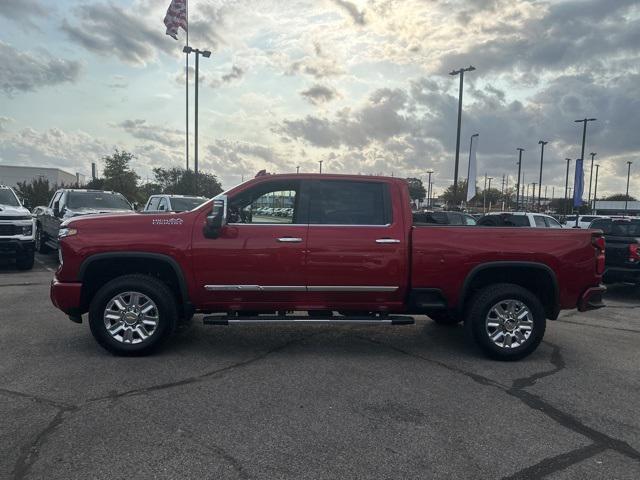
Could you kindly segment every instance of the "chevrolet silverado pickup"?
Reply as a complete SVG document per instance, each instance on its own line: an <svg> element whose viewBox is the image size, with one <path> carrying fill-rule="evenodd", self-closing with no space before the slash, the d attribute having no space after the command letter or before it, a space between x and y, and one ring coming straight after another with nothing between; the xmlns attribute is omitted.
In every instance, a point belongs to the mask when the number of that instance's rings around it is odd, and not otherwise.
<svg viewBox="0 0 640 480"><path fill-rule="evenodd" d="M16 267L21 270L29 270L33 267L34 261L34 221L29 211L25 208L13 189L11 187L0 185L0 257L7 257L14 258L16 263Z"/></svg>
<svg viewBox="0 0 640 480"><path fill-rule="evenodd" d="M139 355L151 352L168 339L178 323L189 321L195 313L204 314L203 323L217 325L295 322L317 322L386 325L414 323L412 315L425 314L441 325L463 322L470 338L490 357L506 360L520 359L534 351L543 338L547 319L556 319L561 309L587 310L603 306L601 281L605 263L605 246L601 231L579 230L460 226L414 225L406 181L388 177L297 174L293 175L263 175L235 187L188 212L110 215L91 218L70 218L60 228L61 263L51 284L51 302L78 324L86 312L92 334L100 345L118 355ZM281 208L293 208L293 216L278 216L273 213Z"/></svg>

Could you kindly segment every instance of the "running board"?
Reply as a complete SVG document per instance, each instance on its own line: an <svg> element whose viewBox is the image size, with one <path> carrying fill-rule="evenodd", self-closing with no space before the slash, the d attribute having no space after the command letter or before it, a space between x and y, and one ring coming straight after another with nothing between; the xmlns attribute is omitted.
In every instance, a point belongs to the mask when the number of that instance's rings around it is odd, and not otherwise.
<svg viewBox="0 0 640 480"><path fill-rule="evenodd" d="M395 316L373 317L369 316L355 317L340 317L340 316L321 318L316 318L305 316L254 316L238 317L221 315L217 316L205 316L203 319L203 325L231 325L254 324L339 324L366 325L410 325L415 324L415 318L406 316Z"/></svg>

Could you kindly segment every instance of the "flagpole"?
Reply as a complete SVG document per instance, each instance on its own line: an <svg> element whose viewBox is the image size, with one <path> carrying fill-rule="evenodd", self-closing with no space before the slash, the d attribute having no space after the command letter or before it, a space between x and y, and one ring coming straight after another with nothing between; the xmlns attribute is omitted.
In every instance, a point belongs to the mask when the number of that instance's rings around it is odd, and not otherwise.
<svg viewBox="0 0 640 480"><path fill-rule="evenodd" d="M185 74L186 84L186 100L185 105L186 119L185 123L186 131L185 147L186 157L186 170L189 171L189 87L188 89L189 77L188 73L189 71L189 54L185 52L186 64ZM188 5L188 0L186 0L186 21L187 25L186 34L186 46L189 46Z"/></svg>

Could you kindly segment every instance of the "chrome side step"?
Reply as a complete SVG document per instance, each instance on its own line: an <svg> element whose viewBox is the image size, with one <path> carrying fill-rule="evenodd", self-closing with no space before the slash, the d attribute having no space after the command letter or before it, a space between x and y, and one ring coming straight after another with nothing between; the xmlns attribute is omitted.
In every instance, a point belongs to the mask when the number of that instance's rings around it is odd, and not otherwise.
<svg viewBox="0 0 640 480"><path fill-rule="evenodd" d="M274 315L254 316L247 316L243 317L226 315L213 315L203 317L203 325L232 325L255 324L264 324L268 325L277 324L341 324L364 325L411 325L415 323L415 318L407 316L393 316L373 317L369 316L355 317L346 317L338 316L322 318L315 318L307 316L278 316Z"/></svg>

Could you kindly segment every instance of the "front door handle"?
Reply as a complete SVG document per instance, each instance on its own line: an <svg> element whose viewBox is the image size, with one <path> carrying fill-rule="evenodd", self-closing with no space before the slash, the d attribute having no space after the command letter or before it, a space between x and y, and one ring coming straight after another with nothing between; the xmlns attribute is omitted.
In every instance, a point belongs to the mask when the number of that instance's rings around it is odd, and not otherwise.
<svg viewBox="0 0 640 480"><path fill-rule="evenodd" d="M276 241L283 243L300 243L302 242L302 238L296 237L281 237L276 239L278 240Z"/></svg>
<svg viewBox="0 0 640 480"><path fill-rule="evenodd" d="M383 244L395 244L400 243L400 240L398 239L386 238L376 239L376 243Z"/></svg>

